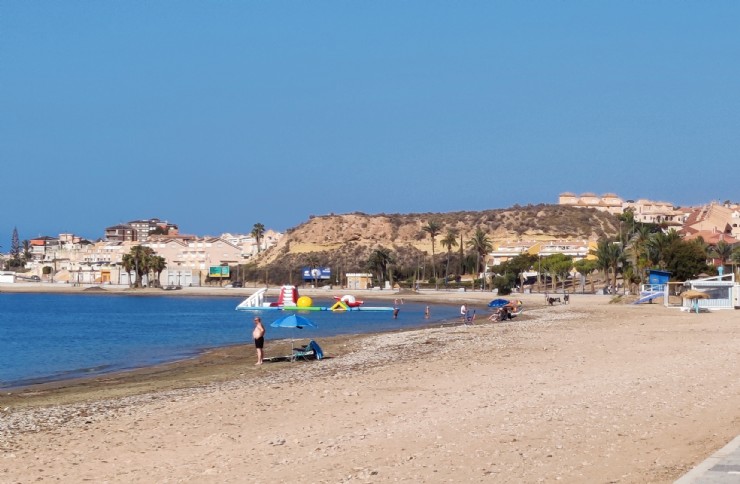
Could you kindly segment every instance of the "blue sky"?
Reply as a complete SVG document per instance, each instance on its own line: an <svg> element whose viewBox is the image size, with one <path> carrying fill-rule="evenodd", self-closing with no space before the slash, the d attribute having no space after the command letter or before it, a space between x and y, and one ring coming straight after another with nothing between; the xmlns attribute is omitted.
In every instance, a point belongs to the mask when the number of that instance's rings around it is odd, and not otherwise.
<svg viewBox="0 0 740 484"><path fill-rule="evenodd" d="M740 3L735 2L335 1L30 2L0 1L0 153L3 208L0 212L0 243L7 252L14 226L22 238L70 232L98 239L106 226L135 219L157 217L179 225L182 232L200 235L250 231L255 222L283 231L313 216L332 213L416 213L503 208L516 204L556 203L559 192L614 192L625 198L648 198L688 205L727 199L738 201L738 167L740 115Z"/></svg>

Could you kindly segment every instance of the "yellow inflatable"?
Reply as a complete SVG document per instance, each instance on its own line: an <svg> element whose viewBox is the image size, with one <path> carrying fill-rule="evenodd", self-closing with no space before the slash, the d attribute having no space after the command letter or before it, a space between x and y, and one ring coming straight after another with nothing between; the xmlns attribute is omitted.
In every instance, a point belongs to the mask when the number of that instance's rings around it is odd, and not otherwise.
<svg viewBox="0 0 740 484"><path fill-rule="evenodd" d="M313 303L312 298L311 298L307 296L300 296L296 302L297 307L312 307Z"/></svg>

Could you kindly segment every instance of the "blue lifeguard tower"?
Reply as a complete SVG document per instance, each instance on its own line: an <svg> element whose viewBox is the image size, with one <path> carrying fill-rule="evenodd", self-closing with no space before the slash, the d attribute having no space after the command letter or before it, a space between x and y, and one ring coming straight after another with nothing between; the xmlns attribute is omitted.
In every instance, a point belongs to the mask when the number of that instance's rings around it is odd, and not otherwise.
<svg viewBox="0 0 740 484"><path fill-rule="evenodd" d="M640 293L640 297L634 304L638 304L646 302L652 302L652 300L661 297L665 297L667 285L670 279L671 272L657 269L648 269L648 283L643 285Z"/></svg>

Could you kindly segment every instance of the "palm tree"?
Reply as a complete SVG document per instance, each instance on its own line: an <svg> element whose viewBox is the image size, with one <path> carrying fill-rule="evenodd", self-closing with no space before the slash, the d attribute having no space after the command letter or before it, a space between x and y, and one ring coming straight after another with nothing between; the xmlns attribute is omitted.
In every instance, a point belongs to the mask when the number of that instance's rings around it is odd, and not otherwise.
<svg viewBox="0 0 740 484"><path fill-rule="evenodd" d="M440 242L442 246L447 248L447 257L445 275L445 284L447 284L449 277L449 263L451 256L451 252L453 247L457 247L457 232L449 228L446 235Z"/></svg>
<svg viewBox="0 0 740 484"><path fill-rule="evenodd" d="M716 257L720 262L720 267L723 267L732 256L733 248L732 244L730 244L723 240L719 240L717 244L712 249L709 256Z"/></svg>
<svg viewBox="0 0 740 484"><path fill-rule="evenodd" d="M422 227L422 230L426 232L430 235L432 242L432 265L433 275L436 282L436 278L435 251L435 240L436 236L440 233L443 226L441 223L435 220L430 220L426 226Z"/></svg>
<svg viewBox="0 0 740 484"><path fill-rule="evenodd" d="M160 281L161 273L167 266L166 258L159 256L155 255L151 255L148 259L148 268L153 274L153 279L157 287L161 286L160 285Z"/></svg>
<svg viewBox="0 0 740 484"><path fill-rule="evenodd" d="M394 258L389 249L383 247L379 247L372 252L367 263L369 269L377 271L379 278L379 284L383 282L388 271L388 266L394 262Z"/></svg>
<svg viewBox="0 0 740 484"><path fill-rule="evenodd" d="M619 267L624 261L624 252L622 247L619 242L607 239L603 239L598 242L595 254L597 257L597 264L599 269L603 270L608 281L608 272L610 268L612 271L612 288L616 289L617 272Z"/></svg>
<svg viewBox="0 0 740 484"><path fill-rule="evenodd" d="M460 234L459 248L460 264L460 270L459 274L461 275L465 273L464 266L465 263L464 250L463 234L461 232Z"/></svg>
<svg viewBox="0 0 740 484"><path fill-rule="evenodd" d="M730 259L734 266L740 265L740 245L736 245L733 250L731 254ZM735 271L736 273L736 268Z"/></svg>
<svg viewBox="0 0 740 484"><path fill-rule="evenodd" d="M26 239L22 241L22 255L23 265L24 265L30 261L32 257L30 241Z"/></svg>
<svg viewBox="0 0 740 484"><path fill-rule="evenodd" d="M149 272L150 257L154 255L153 249L141 245L137 245L132 247L129 253L123 255L122 262L124 267L129 273L133 268L136 278L134 283L134 287L141 287L142 276Z"/></svg>
<svg viewBox="0 0 740 484"><path fill-rule="evenodd" d="M472 248L476 253L477 257L476 262L476 272L480 274L480 261L482 256L485 262L485 255L492 250L492 244L486 233L478 226L473 236L468 242L468 246ZM485 283L485 277L484 279L484 285Z"/></svg>
<svg viewBox="0 0 740 484"><path fill-rule="evenodd" d="M641 283L645 282L645 270L649 264L648 247L651 235L650 228L644 224L640 224L631 235L627 247L627 255L629 255L631 263L637 273Z"/></svg>
<svg viewBox="0 0 740 484"><path fill-rule="evenodd" d="M261 223L255 223L251 232L251 234L254 238L256 242L257 248L259 253L261 249L261 243L265 230L265 226Z"/></svg>

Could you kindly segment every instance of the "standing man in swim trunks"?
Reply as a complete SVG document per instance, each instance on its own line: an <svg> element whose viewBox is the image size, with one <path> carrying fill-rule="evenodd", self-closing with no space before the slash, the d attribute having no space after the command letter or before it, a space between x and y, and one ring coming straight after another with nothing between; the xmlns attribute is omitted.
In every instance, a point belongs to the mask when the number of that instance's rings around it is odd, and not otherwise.
<svg viewBox="0 0 740 484"><path fill-rule="evenodd" d="M263 362L263 355L264 341L265 329L263 325L260 317L255 317L254 320L255 326L253 332L253 337L257 355L257 360L256 365L261 365Z"/></svg>

